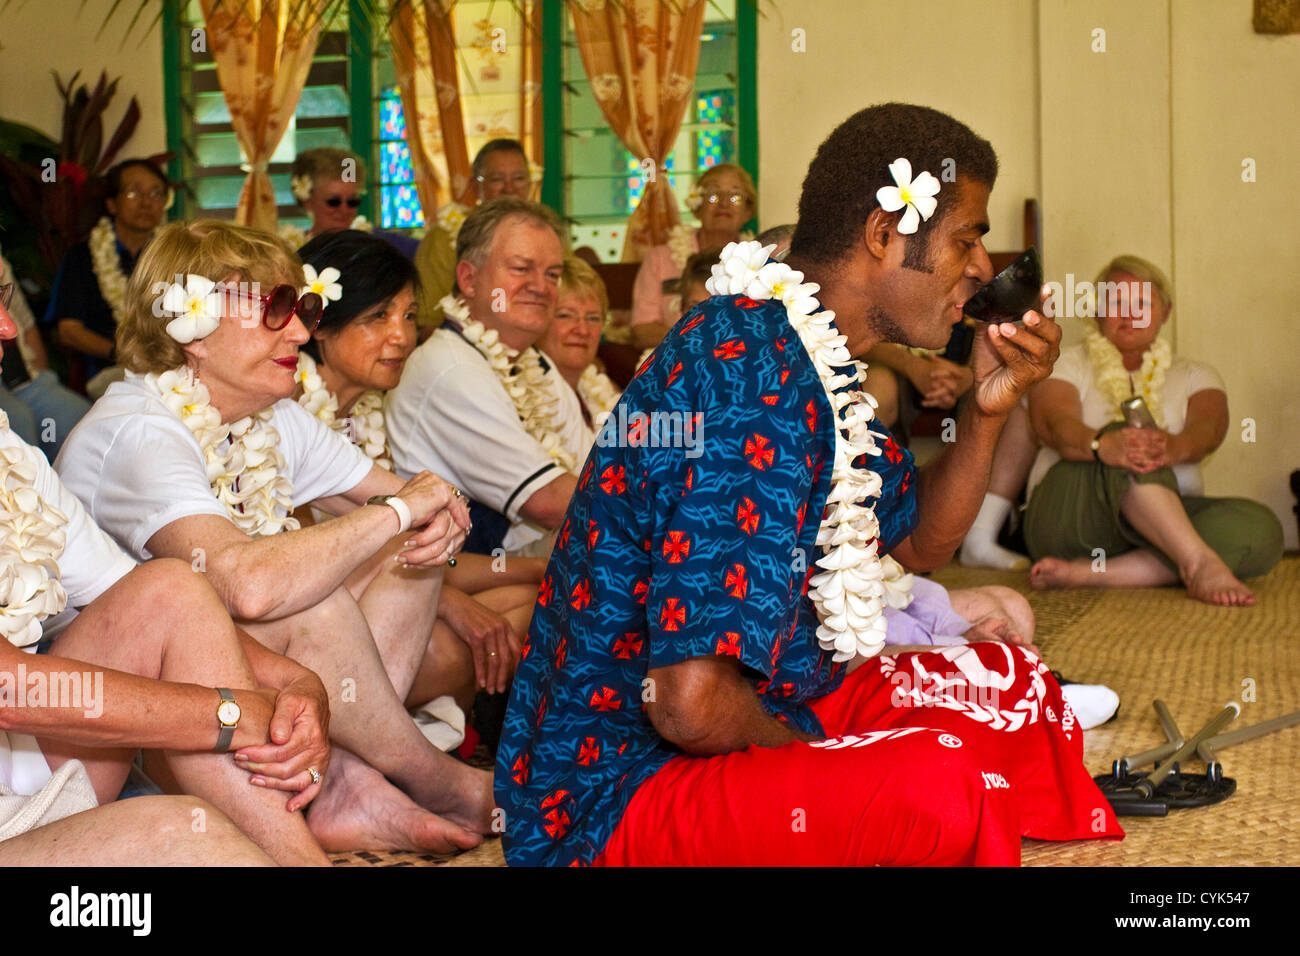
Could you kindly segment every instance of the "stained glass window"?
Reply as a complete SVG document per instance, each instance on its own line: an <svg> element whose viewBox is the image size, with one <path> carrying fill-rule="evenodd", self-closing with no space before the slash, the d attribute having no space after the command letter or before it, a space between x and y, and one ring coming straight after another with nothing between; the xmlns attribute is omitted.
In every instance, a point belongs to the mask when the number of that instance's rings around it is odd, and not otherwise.
<svg viewBox="0 0 1300 956"><path fill-rule="evenodd" d="M382 91L380 99L380 166L379 175L381 207L380 212L380 227L387 229L405 229L423 226L425 221L415 185L410 149L406 141L406 122L397 86L388 86Z"/></svg>
<svg viewBox="0 0 1300 956"><path fill-rule="evenodd" d="M696 122L701 125L696 134L696 171L702 171L720 163L732 161L735 142L733 131L735 120L734 111L735 89L724 89L697 93L696 101Z"/></svg>

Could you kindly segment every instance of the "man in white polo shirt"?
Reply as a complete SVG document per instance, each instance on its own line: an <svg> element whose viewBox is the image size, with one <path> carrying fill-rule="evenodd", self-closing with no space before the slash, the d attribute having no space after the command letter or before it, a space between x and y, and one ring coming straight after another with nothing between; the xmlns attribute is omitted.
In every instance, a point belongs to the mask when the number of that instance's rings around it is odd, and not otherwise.
<svg viewBox="0 0 1300 956"><path fill-rule="evenodd" d="M448 320L408 359L401 383L386 396L386 412L390 446L398 475L407 476L429 468L465 490L473 501L470 512L474 525L465 549L488 554L500 547L512 554L546 555L576 485L575 475L591 443L581 433L582 414L570 415L558 408L547 378L559 375L532 346L549 325L564 254L561 224L552 212L539 204L505 196L477 207L464 222L457 240L457 302L445 300Z"/></svg>

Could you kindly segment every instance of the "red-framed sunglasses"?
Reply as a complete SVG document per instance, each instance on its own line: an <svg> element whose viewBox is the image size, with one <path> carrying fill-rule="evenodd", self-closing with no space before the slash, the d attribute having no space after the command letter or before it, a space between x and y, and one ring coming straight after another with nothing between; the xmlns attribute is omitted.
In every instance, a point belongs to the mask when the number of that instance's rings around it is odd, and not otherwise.
<svg viewBox="0 0 1300 956"><path fill-rule="evenodd" d="M224 290L226 294L234 294L260 301L263 306L262 324L271 331L281 331L296 313L309 334L315 333L324 309L324 302L321 296L313 292L308 292L299 296L297 288L288 284L281 284L274 287L268 295L261 295L239 288L231 288Z"/></svg>

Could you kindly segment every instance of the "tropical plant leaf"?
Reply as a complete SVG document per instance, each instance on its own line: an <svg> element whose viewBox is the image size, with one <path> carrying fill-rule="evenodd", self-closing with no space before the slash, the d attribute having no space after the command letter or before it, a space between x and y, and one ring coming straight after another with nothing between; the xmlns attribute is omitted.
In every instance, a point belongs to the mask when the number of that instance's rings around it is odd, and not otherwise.
<svg viewBox="0 0 1300 956"><path fill-rule="evenodd" d="M137 98L133 96L121 120L91 173L95 175L102 175L111 166L116 155L122 147L134 132L138 124L141 114Z"/></svg>

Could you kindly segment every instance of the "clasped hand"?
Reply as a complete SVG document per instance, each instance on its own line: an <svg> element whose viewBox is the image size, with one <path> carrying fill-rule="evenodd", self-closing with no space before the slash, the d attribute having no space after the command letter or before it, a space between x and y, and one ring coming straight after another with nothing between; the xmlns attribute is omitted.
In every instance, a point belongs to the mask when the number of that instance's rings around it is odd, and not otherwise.
<svg viewBox="0 0 1300 956"><path fill-rule="evenodd" d="M233 755L237 765L252 774L250 782L256 786L294 792L285 809L291 812L305 808L320 792L322 784L315 782L308 768L314 769L323 779L330 762L328 696L318 676L307 668L300 668L300 672L280 689L264 688L245 692L255 701L265 701L271 711L267 726L267 743L242 747ZM243 714L241 724L252 716L256 727L256 715Z"/></svg>
<svg viewBox="0 0 1300 956"><path fill-rule="evenodd" d="M1162 430L1151 428L1127 427L1106 432L1101 438L1098 455L1105 464L1145 474L1174 464L1172 444L1172 436Z"/></svg>
<svg viewBox="0 0 1300 956"><path fill-rule="evenodd" d="M397 494L409 507L412 514L411 533L398 557L407 566L425 568L438 566L444 563L462 547L470 527L470 522L466 500L463 496L458 497L453 487L434 474L424 471L411 478Z"/></svg>

